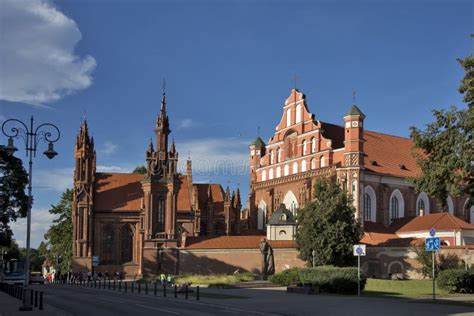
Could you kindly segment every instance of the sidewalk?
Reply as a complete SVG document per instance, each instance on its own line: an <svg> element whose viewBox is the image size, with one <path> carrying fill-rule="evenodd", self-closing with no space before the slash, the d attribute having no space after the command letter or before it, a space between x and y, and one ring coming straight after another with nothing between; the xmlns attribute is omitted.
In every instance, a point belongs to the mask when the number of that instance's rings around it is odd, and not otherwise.
<svg viewBox="0 0 474 316"><path fill-rule="evenodd" d="M49 305L44 305L44 310L41 311L37 308L33 308L33 311L28 311L20 312L19 308L23 302L11 296L4 292L0 291L0 316L27 315L44 315L42 316L51 315L69 315L69 313L59 310Z"/></svg>

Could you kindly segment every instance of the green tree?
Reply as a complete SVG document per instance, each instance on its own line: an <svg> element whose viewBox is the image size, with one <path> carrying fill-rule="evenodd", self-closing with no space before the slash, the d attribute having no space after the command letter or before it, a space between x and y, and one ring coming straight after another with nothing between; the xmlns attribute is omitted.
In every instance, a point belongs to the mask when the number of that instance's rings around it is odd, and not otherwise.
<svg viewBox="0 0 474 316"><path fill-rule="evenodd" d="M417 272L421 274L425 277L431 277L432 275L432 253L427 251L426 250L424 246L419 246L415 245L410 247L410 250L414 252L416 255L415 261L416 259L421 266L421 267L416 269ZM436 263L436 257L435 260L435 274L437 274L439 269L438 265Z"/></svg>
<svg viewBox="0 0 474 316"><path fill-rule="evenodd" d="M459 88L460 93L464 94L464 100L469 106L464 109L458 109L454 106L447 110L433 110L435 121L427 125L425 130L421 130L415 127L411 127L411 136L417 149L414 153L422 174L412 180L417 191L423 191L437 198L445 210L446 208L446 200L449 194L456 196L466 195L470 198L469 205L474 205L474 166L473 162L474 152L473 132L474 128L474 56L472 55L458 60L465 70L465 75Z"/></svg>
<svg viewBox="0 0 474 316"><path fill-rule="evenodd" d="M363 231L360 225L354 218L355 210L352 204L352 199L338 185L335 181L328 179L321 178L316 181L315 188L314 200L309 203L299 212L298 217L299 226L297 231L296 238L297 247L300 253L300 258L311 264L312 260L312 250L316 251L315 262L316 265L324 265L347 266L354 264L355 260L353 254L353 245L358 243L363 235Z"/></svg>
<svg viewBox="0 0 474 316"><path fill-rule="evenodd" d="M50 247L47 257L49 261L54 263L59 262L59 268L60 272L70 272L72 269L72 212L73 190L67 189L63 194L58 204L51 206L50 213L57 216L44 236Z"/></svg>
<svg viewBox="0 0 474 316"><path fill-rule="evenodd" d="M21 160L13 156L8 155L5 151L0 148L0 231L0 246L4 246L9 247L12 239L13 233L9 225L10 221L15 221L19 218L25 217L27 213L28 199L24 189L28 182L28 177Z"/></svg>
<svg viewBox="0 0 474 316"><path fill-rule="evenodd" d="M133 173L140 174L146 174L147 170L145 166L141 165L142 166L137 166L133 171Z"/></svg>

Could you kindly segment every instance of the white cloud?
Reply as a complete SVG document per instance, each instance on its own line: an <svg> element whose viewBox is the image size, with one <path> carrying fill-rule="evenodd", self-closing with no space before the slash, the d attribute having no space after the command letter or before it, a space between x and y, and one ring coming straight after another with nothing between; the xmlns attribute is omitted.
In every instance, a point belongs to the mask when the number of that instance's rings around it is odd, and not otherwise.
<svg viewBox="0 0 474 316"><path fill-rule="evenodd" d="M114 154L117 150L117 147L119 147L110 141L106 141L102 147L100 148L100 152L104 155L110 155Z"/></svg>
<svg viewBox="0 0 474 316"><path fill-rule="evenodd" d="M0 99L15 102L21 102L36 105L42 105L59 100L65 96L90 86L92 82L91 73L96 65L95 59L88 55L82 57L75 55L74 50L82 36L75 21L68 17L58 10L50 0L2 0L0 14L0 43Z"/></svg>
<svg viewBox="0 0 474 316"><path fill-rule="evenodd" d="M33 207L32 211L31 224L31 234L30 239L31 247L36 248L44 238L44 234L46 233L55 217L55 216L49 213L47 209L37 209ZM9 224L12 229L14 234L13 237L21 247L26 247L26 217L21 219L15 222Z"/></svg>
<svg viewBox="0 0 474 316"><path fill-rule="evenodd" d="M196 126L196 123L191 119L187 118L185 119L179 120L177 126L177 130L185 129L190 128Z"/></svg>
<svg viewBox="0 0 474 316"><path fill-rule="evenodd" d="M33 176L33 188L34 190L38 189L57 192L63 192L67 189L73 187L73 180L74 168L58 168L56 169L38 170Z"/></svg>
<svg viewBox="0 0 474 316"><path fill-rule="evenodd" d="M100 165L96 166L96 171L99 172L109 172L114 173L112 172L124 173L128 173L133 171L134 167L126 166L116 166L112 165L112 166L103 165Z"/></svg>
<svg viewBox="0 0 474 316"><path fill-rule="evenodd" d="M248 146L249 142L233 137L226 138L215 138L201 139L177 143L177 150L180 151L181 157L187 157L190 153L193 166L193 173L203 176L204 175L244 175L248 173ZM186 159L181 158L179 168L182 173L185 169Z"/></svg>

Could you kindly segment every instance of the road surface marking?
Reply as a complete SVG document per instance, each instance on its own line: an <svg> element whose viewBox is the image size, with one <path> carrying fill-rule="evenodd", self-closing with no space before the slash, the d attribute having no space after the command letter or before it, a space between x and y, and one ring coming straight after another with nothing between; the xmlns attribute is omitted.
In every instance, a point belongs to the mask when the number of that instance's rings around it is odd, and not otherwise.
<svg viewBox="0 0 474 316"><path fill-rule="evenodd" d="M173 311L168 310L160 308L148 306L139 304L135 304L136 306L149 309L161 311L167 313L178 315L180 314L180 313Z"/></svg>

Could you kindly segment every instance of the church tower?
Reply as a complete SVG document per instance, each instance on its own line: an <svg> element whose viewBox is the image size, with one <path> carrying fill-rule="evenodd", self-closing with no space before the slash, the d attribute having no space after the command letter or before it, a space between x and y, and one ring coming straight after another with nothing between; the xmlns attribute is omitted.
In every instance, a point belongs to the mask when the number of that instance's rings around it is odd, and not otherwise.
<svg viewBox="0 0 474 316"><path fill-rule="evenodd" d="M179 189L177 170L178 158L178 154L173 141L168 149L170 129L168 116L166 109L166 97L164 92L163 94L161 104L160 112L157 118L154 131L156 136L156 150L151 140L146 152L147 170L146 176L142 183L144 198L144 234L145 240L153 239L170 240L177 239L176 228L177 193Z"/></svg>
<svg viewBox="0 0 474 316"><path fill-rule="evenodd" d="M354 103L344 117L344 126L345 130L344 135L344 165L346 172L346 178L347 180L345 189L351 194L352 194L354 206L356 209L356 218L362 221L361 214L362 207L360 201L361 192L360 183L360 179L361 171L364 167L364 148L363 125L365 116L359 108Z"/></svg>
<svg viewBox="0 0 474 316"><path fill-rule="evenodd" d="M94 182L96 167L96 153L94 149L94 141L92 137L89 138L87 122L84 120L81 125L80 130L75 143L75 161L74 184L73 202L72 211L72 220L74 221L73 230L73 259L74 265L82 269L90 269L91 265L93 230L92 220L93 214L93 198Z"/></svg>

